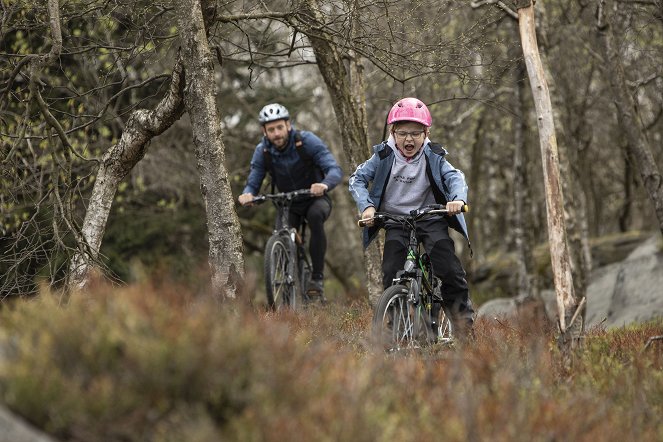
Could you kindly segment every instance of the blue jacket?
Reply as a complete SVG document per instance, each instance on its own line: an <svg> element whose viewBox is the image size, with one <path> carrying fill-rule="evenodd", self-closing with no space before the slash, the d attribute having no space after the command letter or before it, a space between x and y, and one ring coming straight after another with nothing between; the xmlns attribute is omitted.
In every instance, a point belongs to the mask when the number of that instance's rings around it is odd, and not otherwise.
<svg viewBox="0 0 663 442"><path fill-rule="evenodd" d="M355 201L360 213L372 205L379 212L383 194L388 182L393 162L393 151L386 141L373 147L374 154L366 161L357 167L356 171L351 176L349 182L349 190ZM445 158L447 151L439 145L428 142L422 149L426 159L426 172L430 182L435 184L431 187L437 204L445 204L449 201L460 200L467 202L467 187L463 172L453 167ZM461 233L469 241L469 236L463 214L461 213L449 219L449 226ZM364 247L368 246L378 232L378 226L364 228ZM369 192L368 187L372 181L372 186Z"/></svg>
<svg viewBox="0 0 663 442"><path fill-rule="evenodd" d="M328 192L341 182L343 172L328 148L321 139L311 132L305 131L299 131L303 143L301 155L297 151L295 145L295 130L291 128L288 145L282 151L277 149L265 136L256 147L250 165L250 172L243 193L259 194L266 173L274 171L272 179L279 191L284 192L308 188L314 183L318 182L328 185ZM268 149L273 167L269 171L265 161L264 148ZM313 162L308 163L302 159L303 154ZM311 171L311 163L315 166Z"/></svg>

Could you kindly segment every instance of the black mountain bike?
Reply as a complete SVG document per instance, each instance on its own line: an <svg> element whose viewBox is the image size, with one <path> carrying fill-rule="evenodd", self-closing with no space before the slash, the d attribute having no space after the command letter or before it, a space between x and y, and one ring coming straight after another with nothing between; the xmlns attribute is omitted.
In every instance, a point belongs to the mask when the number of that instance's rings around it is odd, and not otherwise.
<svg viewBox="0 0 663 442"><path fill-rule="evenodd" d="M392 285L385 290L378 300L372 322L372 338L388 352L416 349L433 342L448 344L453 341L453 327L449 316L450 310L444 303L441 288L441 281L433 274L432 265L416 234L416 225L418 221L432 217L445 215L447 211L444 205L434 204L411 211L410 215L396 215L377 211L372 219L377 222L391 221L400 223L409 234L409 240L407 256L403 269L397 273ZM357 223L362 228L368 220L361 220ZM467 211L468 207L464 206L462 212Z"/></svg>
<svg viewBox="0 0 663 442"><path fill-rule="evenodd" d="M270 307L275 310L286 308L294 310L312 300L306 292L306 288L311 276L311 262L305 247L306 237L306 220L302 219L300 228L296 229L290 225L289 220L290 207L295 200L312 197L310 189L302 189L289 192L260 195L253 198L252 203L259 204L269 200L273 203L277 210L274 230L265 247L264 260L264 270L267 300Z"/></svg>

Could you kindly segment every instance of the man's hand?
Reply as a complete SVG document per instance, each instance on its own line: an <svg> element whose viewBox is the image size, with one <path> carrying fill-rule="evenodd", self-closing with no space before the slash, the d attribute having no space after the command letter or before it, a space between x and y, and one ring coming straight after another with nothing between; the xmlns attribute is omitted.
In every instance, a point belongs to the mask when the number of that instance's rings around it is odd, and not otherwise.
<svg viewBox="0 0 663 442"><path fill-rule="evenodd" d="M447 202L446 208L448 212L449 215L455 215L461 213L462 208L465 204L465 202L463 201L450 201L452 202Z"/></svg>
<svg viewBox="0 0 663 442"><path fill-rule="evenodd" d="M252 193L245 193L241 195L238 198L239 203L244 206L253 204L251 203L254 198L254 197Z"/></svg>
<svg viewBox="0 0 663 442"><path fill-rule="evenodd" d="M326 184L320 183L315 183L310 186L310 191L314 196L318 197L323 195L327 191L328 187Z"/></svg>
<svg viewBox="0 0 663 442"><path fill-rule="evenodd" d="M366 222L366 226L373 226L374 222L372 219L376 212L375 207L371 206L370 206L363 211L361 217L362 220L370 219L371 220Z"/></svg>

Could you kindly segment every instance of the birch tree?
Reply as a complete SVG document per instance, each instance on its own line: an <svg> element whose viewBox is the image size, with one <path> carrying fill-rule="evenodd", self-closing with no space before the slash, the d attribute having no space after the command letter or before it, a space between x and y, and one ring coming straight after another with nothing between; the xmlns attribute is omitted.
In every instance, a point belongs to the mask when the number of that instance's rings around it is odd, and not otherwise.
<svg viewBox="0 0 663 442"><path fill-rule="evenodd" d="M234 199L231 191L225 164L225 147L223 143L219 114L216 103L213 56L209 46L203 13L209 16L213 13L208 6L211 2L196 0L189 0L178 3L178 19L186 81L185 94L185 106L191 120L193 136L201 179L201 191L205 202L209 237L209 262L212 273L213 292L216 299L236 299L244 274L244 265L240 226L234 207Z"/></svg>
<svg viewBox="0 0 663 442"><path fill-rule="evenodd" d="M515 13L506 3L499 1L487 0L474 2L472 6L477 7L487 4L496 5L510 15L518 20L521 45L536 110L544 178L549 246L557 301L558 324L564 349L575 345L583 329L582 318L579 314L584 304L584 299L578 304L574 292L573 279L564 218L564 205L559 166L559 156L555 132L553 112L548 86L537 43L534 10L534 2L530 0L515 0Z"/></svg>

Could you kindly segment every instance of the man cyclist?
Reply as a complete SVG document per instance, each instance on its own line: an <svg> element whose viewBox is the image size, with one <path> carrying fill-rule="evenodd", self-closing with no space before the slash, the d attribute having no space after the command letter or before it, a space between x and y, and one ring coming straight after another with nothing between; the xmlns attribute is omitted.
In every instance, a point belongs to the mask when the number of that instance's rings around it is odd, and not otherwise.
<svg viewBox="0 0 663 442"><path fill-rule="evenodd" d="M349 180L349 190L355 200L362 219L371 219L377 210L394 214L409 215L410 211L431 204L445 204L450 217L436 217L418 222L417 230L426 251L430 257L435 275L442 280L443 302L448 306L457 337L462 340L471 334L473 325L473 308L463 267L455 252L453 241L448 232L448 226L456 229L467 239L468 233L461 209L467 200L467 187L463 172L454 168L445 158L447 151L439 145L431 143L428 137L432 119L430 112L423 102L415 98L403 98L393 105L386 122L391 125L389 139L373 147L374 154L356 169ZM385 242L383 254L383 285L385 289L391 285L396 275L405 262L409 238L399 224L386 222L385 227ZM364 247L368 246L377 233L379 227L370 222L364 230Z"/></svg>
<svg viewBox="0 0 663 442"><path fill-rule="evenodd" d="M304 217L307 221L310 229L309 251L312 263L312 277L307 287L307 294L315 296L323 296L324 280L324 261L327 245L324 223L331 213L332 203L328 193L341 182L343 173L336 160L324 142L312 132L295 130L291 123L289 111L279 103L266 104L260 111L258 120L262 126L263 138L256 147L250 165L250 172L244 189L238 200L241 205L248 205L259 192L266 174L270 173L273 185L282 193L300 189L310 189L313 198L294 201L290 211L290 224L297 228Z"/></svg>

